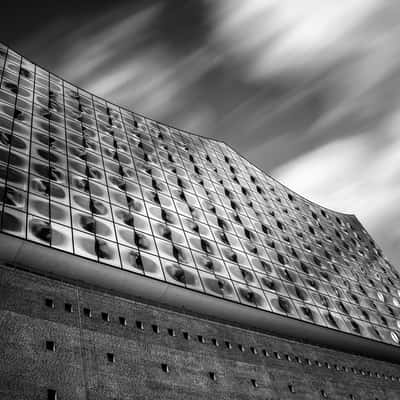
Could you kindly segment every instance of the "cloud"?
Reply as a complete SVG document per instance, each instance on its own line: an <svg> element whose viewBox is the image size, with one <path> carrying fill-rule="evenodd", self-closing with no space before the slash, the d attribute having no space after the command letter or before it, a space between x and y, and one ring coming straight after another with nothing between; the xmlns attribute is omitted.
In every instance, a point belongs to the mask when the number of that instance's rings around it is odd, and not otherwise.
<svg viewBox="0 0 400 400"><path fill-rule="evenodd" d="M344 2L326 2L315 0L303 0L295 2L288 0L249 0L245 2L236 0L230 2L214 1L215 34L216 40L234 56L243 60L248 66L249 79L262 79L272 74L279 74L286 71L294 71L301 69L304 74L304 67L314 69L330 64L347 52L360 48L361 36L353 34L356 27L370 15L383 3L379 0L351 0Z"/></svg>
<svg viewBox="0 0 400 400"><path fill-rule="evenodd" d="M214 24L213 38L216 47L225 54L225 58L237 72L237 79L254 88L251 93L257 93L254 102L246 98L241 102L244 106L240 107L241 115L231 115L232 119L239 119L246 126L255 127L237 133L232 139L235 145L249 153L261 146L277 143L282 144L280 161L285 162L307 150L315 148L347 135L374 129L397 108L398 88L397 80L400 75L400 53L397 45L399 30L395 16L399 17L400 7L380 0L352 0L344 2L324 2L313 0L304 0L296 2L281 0L251 0L244 2L210 2ZM268 169L275 166L264 159L259 166ZM278 135L285 137L286 142L277 139ZM238 102L242 99L239 93Z"/></svg>

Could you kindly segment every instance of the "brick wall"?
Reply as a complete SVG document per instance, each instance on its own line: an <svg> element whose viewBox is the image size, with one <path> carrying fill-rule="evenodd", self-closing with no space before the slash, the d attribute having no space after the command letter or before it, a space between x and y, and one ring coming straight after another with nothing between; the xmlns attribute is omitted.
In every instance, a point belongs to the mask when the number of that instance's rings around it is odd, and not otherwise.
<svg viewBox="0 0 400 400"><path fill-rule="evenodd" d="M0 266L0 400L47 400L52 393L57 393L57 400L63 400L212 399L230 400L237 399L347 399L396 400L400 398L400 366L292 341L244 329L124 298L97 290L74 285L9 267Z"/></svg>

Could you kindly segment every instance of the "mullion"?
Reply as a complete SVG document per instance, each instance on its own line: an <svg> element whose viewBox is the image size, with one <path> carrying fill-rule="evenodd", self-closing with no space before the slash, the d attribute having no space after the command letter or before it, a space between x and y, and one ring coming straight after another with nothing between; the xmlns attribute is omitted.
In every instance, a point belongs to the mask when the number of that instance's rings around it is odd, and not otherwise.
<svg viewBox="0 0 400 400"><path fill-rule="evenodd" d="M15 118L15 114L14 115L11 123L10 136L10 142L8 150L8 154L6 166L6 170L4 184L4 195L6 195L7 191L8 177L10 165L10 160L12 148L11 144L12 144L14 125ZM18 74L17 89L18 87L17 92L15 96L14 109L14 113L15 113L19 89L19 85L20 74ZM6 202L4 201L3 200L2 213L3 219L4 217L4 211ZM20 62L19 66L21 67L22 63L22 58L20 58ZM27 230L27 214L25 223L26 228ZM27 237L26 232L25 233L25 237ZM6 61L8 58L8 52L7 57Z"/></svg>

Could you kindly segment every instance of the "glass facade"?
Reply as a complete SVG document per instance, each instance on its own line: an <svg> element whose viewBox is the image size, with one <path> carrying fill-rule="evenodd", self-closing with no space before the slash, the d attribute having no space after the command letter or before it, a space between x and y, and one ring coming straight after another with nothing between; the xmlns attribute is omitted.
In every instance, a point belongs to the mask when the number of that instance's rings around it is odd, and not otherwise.
<svg viewBox="0 0 400 400"><path fill-rule="evenodd" d="M224 143L180 131L117 106L76 87L32 63L5 46L0 45L0 226L2 232L104 264L104 268L114 267L249 306L394 345L399 343L400 290L399 275L355 217L325 209L299 196L258 169Z"/></svg>

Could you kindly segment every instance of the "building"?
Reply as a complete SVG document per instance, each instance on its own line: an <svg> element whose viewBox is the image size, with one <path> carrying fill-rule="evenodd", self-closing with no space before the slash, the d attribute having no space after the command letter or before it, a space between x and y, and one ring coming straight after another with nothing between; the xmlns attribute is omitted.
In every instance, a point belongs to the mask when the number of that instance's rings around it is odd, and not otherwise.
<svg viewBox="0 0 400 400"><path fill-rule="evenodd" d="M0 222L0 399L100 400L165 399L398 399L400 394L400 276L355 217L320 207L296 194L255 167L226 144L172 128L115 105L74 86L20 56L5 46L0 46Z"/></svg>

